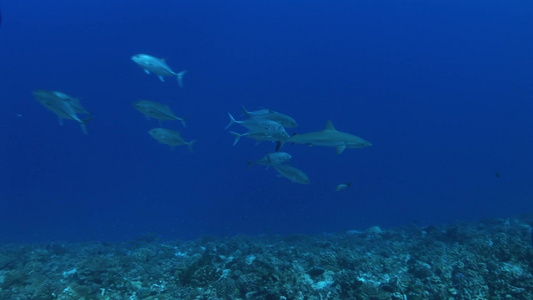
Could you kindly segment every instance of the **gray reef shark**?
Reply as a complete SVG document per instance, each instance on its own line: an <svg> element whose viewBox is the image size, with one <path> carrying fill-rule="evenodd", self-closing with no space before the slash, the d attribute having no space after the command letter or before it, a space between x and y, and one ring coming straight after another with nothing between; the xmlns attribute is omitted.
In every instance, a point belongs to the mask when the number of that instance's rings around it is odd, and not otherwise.
<svg viewBox="0 0 533 300"><path fill-rule="evenodd" d="M299 134L292 136L287 142L306 144L310 146L321 146L336 147L336 154L340 154L347 148L361 148L371 146L371 143L357 136L336 130L331 121L327 121L326 128L321 131Z"/></svg>

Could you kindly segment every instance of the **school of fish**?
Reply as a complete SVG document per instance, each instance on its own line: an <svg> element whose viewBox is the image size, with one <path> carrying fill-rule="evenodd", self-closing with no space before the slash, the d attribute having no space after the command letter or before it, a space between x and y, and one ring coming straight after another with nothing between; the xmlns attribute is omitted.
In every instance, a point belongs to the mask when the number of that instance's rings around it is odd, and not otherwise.
<svg viewBox="0 0 533 300"><path fill-rule="evenodd" d="M235 124L244 128L245 132L228 131L234 136L233 147L244 137L256 140L256 144L263 141L276 142L275 152L268 153L255 161L247 161L249 167L256 164L266 166L266 169L273 168L277 172L278 176L286 178L292 182L303 184L309 184L310 180L306 173L288 163L292 157L289 153L280 151L283 145L287 143L296 144L304 144L310 146L319 146L334 147L337 154L341 154L345 149L369 147L371 143L355 135L339 131L334 127L332 122L328 120L324 129L319 131L292 135L287 132L287 128L292 129L298 126L297 122L290 116L267 108L263 108L255 111L249 111L243 105L242 112L246 118L242 120L236 120L232 114L228 113L230 121L226 127L228 129ZM79 99L58 91L40 90L34 90L33 95L38 102L57 115L60 125L63 125L63 120L73 120L79 124L83 133L88 134L86 123L92 119L92 114L82 106ZM169 67L165 60L146 54L135 54L130 59L148 74L156 74L163 83L165 77L175 77L180 87L184 86L183 79L187 71L175 72ZM132 103L133 107L147 117L159 120L159 124L163 127L163 121L180 121L182 126L186 128L186 120L182 117L177 116L169 106L158 102L147 100L140 100ZM159 127L148 130L148 134L160 143L168 145L172 148L184 145L192 152L196 140L186 141L181 135L179 131ZM336 190L340 191L352 185L348 184L339 184Z"/></svg>

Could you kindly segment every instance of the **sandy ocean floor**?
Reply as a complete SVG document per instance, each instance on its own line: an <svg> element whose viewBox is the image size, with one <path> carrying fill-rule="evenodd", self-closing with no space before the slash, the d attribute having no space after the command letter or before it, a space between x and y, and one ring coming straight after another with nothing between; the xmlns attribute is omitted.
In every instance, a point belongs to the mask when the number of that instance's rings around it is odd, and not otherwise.
<svg viewBox="0 0 533 300"><path fill-rule="evenodd" d="M332 235L309 236L301 235L279 236L236 236L223 238L207 236L194 241L161 241L155 236L144 236L137 240L120 243L61 243L0 245L0 299L254 299L409 299L533 299L533 256L531 227L533 216L517 218L484 220L478 223L461 223L449 225L420 227L414 226L383 230L378 227Z"/></svg>

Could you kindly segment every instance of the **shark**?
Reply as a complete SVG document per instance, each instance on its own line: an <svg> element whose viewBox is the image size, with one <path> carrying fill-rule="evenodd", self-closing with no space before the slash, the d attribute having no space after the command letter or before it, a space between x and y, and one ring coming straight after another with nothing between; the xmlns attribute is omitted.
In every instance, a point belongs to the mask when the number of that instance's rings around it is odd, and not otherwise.
<svg viewBox="0 0 533 300"><path fill-rule="evenodd" d="M290 142L298 144L306 144L310 146L321 146L336 147L336 154L340 154L347 148L361 148L371 146L371 143L357 136L347 133L339 131L335 128L331 121L328 120L325 129L321 131L293 135L287 142Z"/></svg>

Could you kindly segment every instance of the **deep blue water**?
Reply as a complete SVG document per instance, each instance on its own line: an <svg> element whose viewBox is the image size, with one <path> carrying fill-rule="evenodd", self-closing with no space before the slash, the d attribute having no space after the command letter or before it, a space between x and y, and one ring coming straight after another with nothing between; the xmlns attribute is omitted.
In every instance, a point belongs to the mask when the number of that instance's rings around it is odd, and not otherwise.
<svg viewBox="0 0 533 300"><path fill-rule="evenodd" d="M529 1L306 1L71 1L3 0L2 9L3 20L0 35L0 241L109 240L132 238L151 232L167 238L194 238L204 234L321 233L367 228L477 220L487 217L504 217L533 212L533 38L533 4ZM244 159L255 160L274 148L273 143L243 139L233 148L233 138L225 129L228 112L239 116L243 104L250 110L266 107L291 115L300 124L291 134L321 130L330 119L338 130L355 134L373 143L368 149L349 149L337 156L334 148L286 145L282 148L293 155L291 163L308 174L312 183L304 186L276 176L276 171L257 166L248 169ZM181 131L186 140L198 139L193 155L184 146L173 150L153 140L146 131L159 125L156 120L147 120L130 105L140 98L167 103L179 114L187 117L188 127ZM59 90L82 99L83 105L94 114L86 137L72 120L60 127L54 114L35 101L30 92L37 89ZM163 84L154 75L148 76L129 59L139 52L165 58L174 71L189 70L182 90L171 77ZM341 192L334 191L338 183L352 181L354 186ZM165 127L180 129L180 122L166 122ZM232 130L245 132L235 124Z"/></svg>

